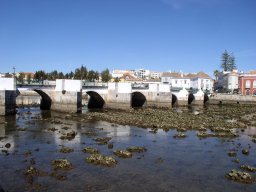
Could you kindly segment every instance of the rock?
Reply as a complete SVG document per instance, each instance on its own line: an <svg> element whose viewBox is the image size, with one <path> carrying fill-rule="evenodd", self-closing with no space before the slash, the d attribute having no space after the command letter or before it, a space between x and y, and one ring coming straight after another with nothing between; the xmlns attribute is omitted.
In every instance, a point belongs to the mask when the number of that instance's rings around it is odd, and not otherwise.
<svg viewBox="0 0 256 192"><path fill-rule="evenodd" d="M130 147L129 146L126 150L130 152L138 152L139 153L147 151L148 150L144 147L134 146Z"/></svg>
<svg viewBox="0 0 256 192"><path fill-rule="evenodd" d="M238 154L234 151L229 151L228 154L230 157L236 157L237 155Z"/></svg>
<svg viewBox="0 0 256 192"><path fill-rule="evenodd" d="M97 142L97 144L101 145L105 145L112 139L109 137L104 137L102 138L97 138L93 139Z"/></svg>
<svg viewBox="0 0 256 192"><path fill-rule="evenodd" d="M132 157L132 153L126 150L117 150L113 152L115 153L114 154L119 157L126 158L131 158Z"/></svg>
<svg viewBox="0 0 256 192"><path fill-rule="evenodd" d="M113 149L114 145L113 147L113 143L109 143L111 144L108 144L108 149Z"/></svg>
<svg viewBox="0 0 256 192"><path fill-rule="evenodd" d="M233 170L230 171L226 176L227 178L237 182L248 183L253 183L255 179L248 173L239 171L233 169Z"/></svg>
<svg viewBox="0 0 256 192"><path fill-rule="evenodd" d="M74 151L74 149L66 147L64 147L60 149L60 152L63 153L70 153Z"/></svg>
<svg viewBox="0 0 256 192"><path fill-rule="evenodd" d="M82 151L85 153L94 154L98 154L99 153L98 149L90 147L85 147Z"/></svg>
<svg viewBox="0 0 256 192"><path fill-rule="evenodd" d="M249 150L247 149L243 149L242 152L242 154L247 155L249 155Z"/></svg>
<svg viewBox="0 0 256 192"><path fill-rule="evenodd" d="M256 167L254 167L247 165L241 165L240 168L246 171L252 172L256 172Z"/></svg>
<svg viewBox="0 0 256 192"><path fill-rule="evenodd" d="M68 170L73 169L73 167L71 163L72 162L70 162L66 159L55 159L57 160L53 160L52 163L53 166L55 170L61 169Z"/></svg>
<svg viewBox="0 0 256 192"><path fill-rule="evenodd" d="M76 132L74 131L70 131L72 132L69 132L65 134L63 134L60 138L60 139L65 140L71 140L75 138L76 134Z"/></svg>
<svg viewBox="0 0 256 192"><path fill-rule="evenodd" d="M5 146L7 149L11 147L11 144L9 143L8 142Z"/></svg>
<svg viewBox="0 0 256 192"><path fill-rule="evenodd" d="M175 138L183 138L187 137L187 135L183 133L178 133L173 136Z"/></svg>
<svg viewBox="0 0 256 192"><path fill-rule="evenodd" d="M104 156L100 154L95 154L91 155L92 156L86 158L86 162L89 163L96 165L101 165L109 167L114 166L118 163L117 162L113 157L108 156Z"/></svg>

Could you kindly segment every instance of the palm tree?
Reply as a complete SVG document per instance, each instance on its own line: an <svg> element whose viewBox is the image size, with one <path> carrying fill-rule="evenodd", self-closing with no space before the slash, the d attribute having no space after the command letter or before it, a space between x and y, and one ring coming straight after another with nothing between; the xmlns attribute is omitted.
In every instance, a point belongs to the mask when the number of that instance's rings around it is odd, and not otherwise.
<svg viewBox="0 0 256 192"><path fill-rule="evenodd" d="M218 70L214 70L214 73L213 71L216 81L218 80L218 76L219 72Z"/></svg>

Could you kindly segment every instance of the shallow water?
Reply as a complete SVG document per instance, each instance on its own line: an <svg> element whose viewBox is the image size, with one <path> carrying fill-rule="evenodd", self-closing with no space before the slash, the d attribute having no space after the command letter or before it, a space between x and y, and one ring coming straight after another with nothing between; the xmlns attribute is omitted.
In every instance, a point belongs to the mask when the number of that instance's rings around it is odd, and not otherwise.
<svg viewBox="0 0 256 192"><path fill-rule="evenodd" d="M151 129L144 129L132 126L126 126L113 124L101 121L74 121L69 119L65 119L65 114L47 111L41 111L37 108L23 109L19 109L17 115L12 117L0 117L0 165L0 184L4 190L9 191L198 191L256 191L256 183L250 184L237 183L224 177L231 169L239 169L239 165L246 164L252 166L256 166L256 144L252 142L248 135L256 134L256 128L250 128L242 132L238 130L240 136L234 139L212 138L201 139L197 137L195 131L187 131L187 137L182 139L172 138L178 131L172 130L165 132L159 129L156 134L150 132ZM84 159L90 155L82 152L83 147L96 147L102 154L113 156L118 162L117 166L111 167L95 166L87 163ZM67 176L67 180L63 181L58 180L49 175L54 172L51 161L58 158L66 158L73 164L74 169L67 171L57 171L58 174ZM147 148L147 151L142 153L134 153L132 158L125 159L119 158L113 155L113 151L117 149L124 149L131 146L143 146ZM32 184L28 182L24 174L27 168L32 164L33 160L35 161L34 167L42 171L46 172L46 176L34 177ZM110 143L114 145L113 149L108 149L108 145L98 145L93 139L97 137L111 137ZM70 132L72 130L78 133L73 140L64 140L60 139L62 133ZM58 152L63 146L73 148L74 152L65 154ZM237 150L237 157L229 157L227 153L231 150ZM244 148L250 149L250 153L248 156L241 153ZM87 132L94 132L96 136L90 136L83 134ZM235 159L239 159L241 163L235 163L231 161ZM6 143L11 143L10 149L5 147ZM54 128L58 130L49 132L48 128ZM256 176L256 172L251 174ZM65 126L68 130L63 129Z"/></svg>

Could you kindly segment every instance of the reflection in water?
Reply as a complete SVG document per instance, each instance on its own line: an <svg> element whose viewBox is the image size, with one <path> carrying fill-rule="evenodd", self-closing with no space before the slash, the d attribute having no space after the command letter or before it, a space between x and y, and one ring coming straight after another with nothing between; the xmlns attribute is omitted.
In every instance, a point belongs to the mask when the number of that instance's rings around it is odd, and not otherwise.
<svg viewBox="0 0 256 192"><path fill-rule="evenodd" d="M68 118L64 118L67 114L45 111L41 111L37 108L20 109L16 117L11 119L4 119L0 124L0 134L7 137L0 139L0 146L3 150L6 143L11 143L12 148L7 156L5 152L0 152L0 174L1 178L0 185L7 191L23 191L27 190L34 191L203 191L255 191L256 184L245 185L228 180L224 176L232 169L238 169L241 164L255 166L256 152L256 145L251 141L250 134L256 134L254 128L250 128L243 132L239 132L241 137L232 139L209 138L205 139L199 139L194 131L186 131L187 137L184 139L176 139L172 137L178 132L174 130L167 132L158 129L157 133L148 132L152 129L143 129L131 126L124 126L98 121L83 121L82 117L76 121ZM109 168L91 165L85 162L85 158L90 155L82 152L83 147L93 147L98 149L101 154L112 156L119 162L115 167ZM51 161L58 158L66 158L73 164L74 169L67 171L59 171L56 173L66 176L67 180L61 181L50 175L55 172L51 164ZM114 156L113 151L120 149L125 149L131 146L143 146L148 150L143 153L134 153L132 158L124 159ZM40 187L36 190L33 190L25 178L24 173L28 166L32 166L47 173L45 177L33 177L33 187ZM99 145L94 139L98 137L111 137L110 143L113 143L113 149L109 149L107 145ZM60 137L70 131L75 131L76 135L73 140L62 140ZM63 146L70 147L75 151L71 153L60 153L59 151ZM250 155L246 156L241 153L242 149L250 146ZM236 151L238 155L234 158L227 155L231 149ZM240 159L240 164L237 164L231 160ZM191 112L201 110L190 108ZM19 128L26 128L23 132ZM35 161L35 165L30 163Z"/></svg>

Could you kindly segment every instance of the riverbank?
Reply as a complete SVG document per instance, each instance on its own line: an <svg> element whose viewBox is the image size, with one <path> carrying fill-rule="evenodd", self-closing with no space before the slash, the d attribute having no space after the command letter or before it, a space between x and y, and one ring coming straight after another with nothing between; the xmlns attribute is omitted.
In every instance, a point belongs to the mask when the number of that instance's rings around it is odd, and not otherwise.
<svg viewBox="0 0 256 192"><path fill-rule="evenodd" d="M66 115L65 118L69 119L69 118L77 120L86 121L94 119L95 120L102 120L107 121L113 123L125 125L134 125L140 127L158 129L162 129L166 131L172 129L195 130L205 130L210 129L216 131L222 129L223 131L235 128L241 128L243 129L252 126L256 126L256 108L251 106L239 106L235 105L223 106L214 105L207 107L192 107L188 108L184 107L169 109L171 110L145 108L126 110L127 111L105 110L95 112L91 112L84 114L79 115L77 114Z"/></svg>

